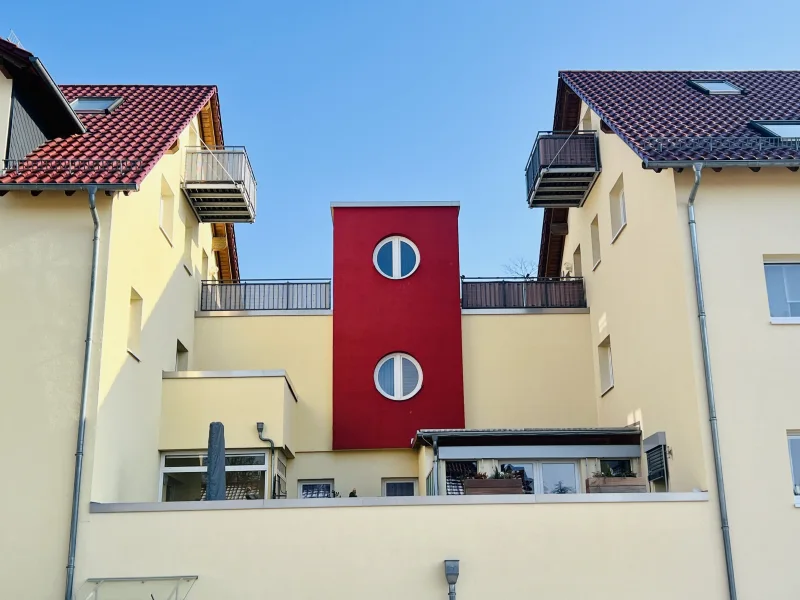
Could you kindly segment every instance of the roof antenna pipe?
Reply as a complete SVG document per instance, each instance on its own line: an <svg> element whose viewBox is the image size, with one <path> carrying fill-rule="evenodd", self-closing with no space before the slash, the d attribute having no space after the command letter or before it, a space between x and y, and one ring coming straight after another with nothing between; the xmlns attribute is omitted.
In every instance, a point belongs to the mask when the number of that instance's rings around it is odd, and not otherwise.
<svg viewBox="0 0 800 600"><path fill-rule="evenodd" d="M708 408L713 452L719 509L725 558L728 587L730 600L737 600L733 561L721 456L714 388L713 383L704 296L698 246L694 203L702 175L703 163L695 163L693 167L694 173L694 183L689 194L688 203L688 220L690 235L698 314Z"/></svg>
<svg viewBox="0 0 800 600"><path fill-rule="evenodd" d="M86 420L88 393L92 356L95 304L97 288L97 274L99 259L100 235L100 224L96 206L96 197L97 185L87 186L89 206L94 226L93 238L91 271L84 357L76 449L69 538L68 557L66 569L65 600L71 600L74 585L75 563L79 520L80 499L85 441Z"/></svg>

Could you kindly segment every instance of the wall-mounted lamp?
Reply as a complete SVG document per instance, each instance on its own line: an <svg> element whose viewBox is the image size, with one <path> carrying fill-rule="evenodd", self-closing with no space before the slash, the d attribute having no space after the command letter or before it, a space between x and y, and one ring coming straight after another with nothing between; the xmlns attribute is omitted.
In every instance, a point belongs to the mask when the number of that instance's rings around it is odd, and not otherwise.
<svg viewBox="0 0 800 600"><path fill-rule="evenodd" d="M444 563L445 576L449 587L449 591L448 595L450 600L456 600L456 591L455 587L459 576L459 560L445 560Z"/></svg>

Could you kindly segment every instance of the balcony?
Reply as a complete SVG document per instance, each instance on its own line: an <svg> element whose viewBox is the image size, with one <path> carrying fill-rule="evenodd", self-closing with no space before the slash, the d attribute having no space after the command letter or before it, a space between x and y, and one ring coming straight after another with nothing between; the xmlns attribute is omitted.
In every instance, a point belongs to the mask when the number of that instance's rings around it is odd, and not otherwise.
<svg viewBox="0 0 800 600"><path fill-rule="evenodd" d="M284 371L182 371L164 373L162 383L162 408L159 432L159 449L164 451L207 448L210 422L217 421L224 423L226 449L249 449L262 447L256 428L256 422L264 422L266 435L288 456L293 456L291 449L295 407L297 398L288 376Z"/></svg>
<svg viewBox="0 0 800 600"><path fill-rule="evenodd" d="M182 188L188 199L199 222L206 223L251 223L255 220L256 210L256 182L248 156L244 147L227 147L207 148L188 148L186 152L186 168Z"/></svg>
<svg viewBox="0 0 800 600"><path fill-rule="evenodd" d="M236 282L220 280L206 280L201 283L200 311L282 310L329 310L331 306L331 279L277 280L247 279Z"/></svg>
<svg viewBox="0 0 800 600"><path fill-rule="evenodd" d="M527 189L527 200L530 208L545 207L578 207L583 205L601 169L597 132L591 131L579 132L540 132L535 142L525 170Z"/></svg>
<svg viewBox="0 0 800 600"><path fill-rule="evenodd" d="M583 278L570 277L561 278L469 278L462 277L462 309L551 308L587 308Z"/></svg>

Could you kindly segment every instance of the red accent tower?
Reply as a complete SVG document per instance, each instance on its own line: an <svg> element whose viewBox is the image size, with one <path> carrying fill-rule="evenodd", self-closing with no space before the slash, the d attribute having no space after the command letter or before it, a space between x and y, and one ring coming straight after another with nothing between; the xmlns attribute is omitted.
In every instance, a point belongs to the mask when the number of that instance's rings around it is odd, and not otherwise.
<svg viewBox="0 0 800 600"><path fill-rule="evenodd" d="M333 301L333 450L362 449L408 448L417 429L465 427L464 408L458 236L458 204L452 203L364 204L332 204L334 228ZM408 354L418 362L422 371L422 384L417 393L405 400L391 400L377 390L375 378L376 368L383 357L396 352ZM410 275L395 279L383 275L376 265L376 253L381 242L393 236L400 236L412 242L418 251L416 268ZM403 261L413 260L406 244ZM395 265L401 264L396 254Z"/></svg>

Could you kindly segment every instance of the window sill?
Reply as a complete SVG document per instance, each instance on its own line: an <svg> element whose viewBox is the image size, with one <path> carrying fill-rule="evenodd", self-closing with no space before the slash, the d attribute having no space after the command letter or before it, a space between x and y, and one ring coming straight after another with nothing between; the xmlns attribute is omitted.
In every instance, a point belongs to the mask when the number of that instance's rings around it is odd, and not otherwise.
<svg viewBox="0 0 800 600"><path fill-rule="evenodd" d="M192 270L190 266L187 266L184 262L183 267L189 276L193 276Z"/></svg>
<svg viewBox="0 0 800 600"><path fill-rule="evenodd" d="M169 235L167 233L163 228L164 227L159 226L159 229L170 246L170 247L174 247L174 245L171 240Z"/></svg>
<svg viewBox="0 0 800 600"><path fill-rule="evenodd" d="M770 323L774 325L800 325L800 317L770 317Z"/></svg>
<svg viewBox="0 0 800 600"><path fill-rule="evenodd" d="M141 362L141 360L138 355L128 348L127 350L127 354L128 354L138 362Z"/></svg>
<svg viewBox="0 0 800 600"><path fill-rule="evenodd" d="M602 391L600 395L601 399L603 397L612 390L614 389L614 384L611 384L610 386L603 391Z"/></svg>
<svg viewBox="0 0 800 600"><path fill-rule="evenodd" d="M594 263L594 264L592 268L592 271L595 271L601 262L601 259Z"/></svg>
<svg viewBox="0 0 800 600"><path fill-rule="evenodd" d="M611 244L615 244L614 243L620 235L625 228L626 228L627 222L626 222L622 224L622 225L619 229L613 236L611 240Z"/></svg>

